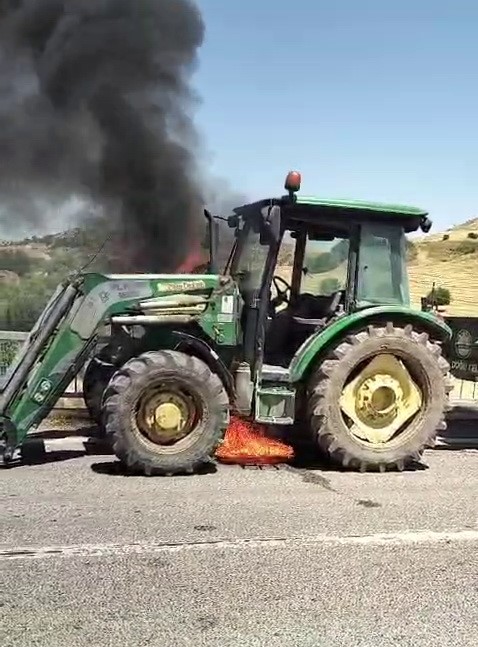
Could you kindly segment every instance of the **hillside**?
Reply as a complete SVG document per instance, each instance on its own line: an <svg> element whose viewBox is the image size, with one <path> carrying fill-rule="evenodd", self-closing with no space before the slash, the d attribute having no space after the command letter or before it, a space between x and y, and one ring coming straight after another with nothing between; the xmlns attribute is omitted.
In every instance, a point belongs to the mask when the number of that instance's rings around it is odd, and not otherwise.
<svg viewBox="0 0 478 647"><path fill-rule="evenodd" d="M434 283L436 288L440 287L447 288L451 295L451 302L446 311L453 316L478 316L478 218L473 218L444 232L436 232L409 240L409 255L408 266L412 305L420 310L422 298L430 292ZM308 277L308 289L312 291L321 281L334 279L345 274L344 266L335 269ZM292 255L292 249L286 254L282 254L282 263L277 273L285 278L290 279Z"/></svg>
<svg viewBox="0 0 478 647"><path fill-rule="evenodd" d="M478 316L478 218L473 218L444 232L430 234L413 240L416 257L409 262L409 273L412 302L415 307L420 307L420 298L429 292L433 284L449 289L453 300L447 308L449 314L457 316Z"/></svg>
<svg viewBox="0 0 478 647"><path fill-rule="evenodd" d="M93 228L75 229L48 236L34 237L20 241L0 241L0 329L12 329L29 330L50 293L61 279L70 272L81 267L96 253L105 234ZM430 292L433 284L450 290L452 301L447 309L449 314L457 316L478 316L478 281L473 277L478 277L478 218L473 218L444 232L436 232L409 240L409 273L412 303L415 307L420 308L420 298ZM337 279L345 275L344 257L339 257L328 267L322 267L318 275L313 272L307 277L308 289L314 290L318 282L326 281L329 289L334 289ZM280 265L276 273L289 278L292 259L292 247L281 251ZM103 253L89 265L89 269L114 269L103 266L107 260ZM24 294L29 293L30 298L25 301ZM318 261L324 261L327 254Z"/></svg>
<svg viewBox="0 0 478 647"><path fill-rule="evenodd" d="M82 267L98 248L99 233L91 229L87 231L77 229L57 234L31 238L20 241L0 241L0 330L30 330L56 285L72 272Z"/></svg>

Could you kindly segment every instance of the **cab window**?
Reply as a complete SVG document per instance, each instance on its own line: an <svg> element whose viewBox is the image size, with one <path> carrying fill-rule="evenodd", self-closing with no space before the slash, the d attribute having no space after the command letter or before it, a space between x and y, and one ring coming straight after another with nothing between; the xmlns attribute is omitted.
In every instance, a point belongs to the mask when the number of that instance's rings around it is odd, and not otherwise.
<svg viewBox="0 0 478 647"><path fill-rule="evenodd" d="M409 305L409 290L406 263L406 241L404 232L400 227L379 223L374 224L364 224L361 229L357 279L357 305L380 304L386 304Z"/></svg>
<svg viewBox="0 0 478 647"><path fill-rule="evenodd" d="M300 292L312 294L316 296L326 296L346 288L348 268L349 240L345 238L336 238L332 241L321 241L307 239L301 281Z"/></svg>
<svg viewBox="0 0 478 647"><path fill-rule="evenodd" d="M261 287L266 263L269 251L269 246L261 242L258 224L255 221L247 223L241 234L240 239L232 265L231 273L236 279L242 296L248 295L258 292Z"/></svg>

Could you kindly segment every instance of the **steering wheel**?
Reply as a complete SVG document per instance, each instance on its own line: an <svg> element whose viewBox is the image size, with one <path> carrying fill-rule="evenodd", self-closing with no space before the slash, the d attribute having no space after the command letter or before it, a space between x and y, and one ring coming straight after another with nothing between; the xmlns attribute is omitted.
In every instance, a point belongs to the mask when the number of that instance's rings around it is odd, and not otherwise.
<svg viewBox="0 0 478 647"><path fill-rule="evenodd" d="M289 297L291 290L291 286L281 276L275 275L272 280L274 286L277 292L277 295L271 301L275 308L283 303L289 304ZM285 286L281 289L280 285Z"/></svg>

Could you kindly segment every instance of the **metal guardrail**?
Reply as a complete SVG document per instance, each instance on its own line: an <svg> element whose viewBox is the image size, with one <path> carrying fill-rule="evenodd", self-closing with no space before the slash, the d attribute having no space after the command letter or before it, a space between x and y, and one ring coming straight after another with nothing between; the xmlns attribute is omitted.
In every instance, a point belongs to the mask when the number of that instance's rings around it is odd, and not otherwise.
<svg viewBox="0 0 478 647"><path fill-rule="evenodd" d="M453 400L466 401L476 402L478 405L478 382L474 382L462 380L457 379L455 388L452 394Z"/></svg>
<svg viewBox="0 0 478 647"><path fill-rule="evenodd" d="M7 374L6 373L16 354L28 337L28 333L24 332L10 331L0 331L0 378Z"/></svg>
<svg viewBox="0 0 478 647"><path fill-rule="evenodd" d="M28 338L29 333L16 331L0 331L0 379L5 376L17 353ZM82 383L83 371L81 371L67 388L64 395L70 397L82 397Z"/></svg>

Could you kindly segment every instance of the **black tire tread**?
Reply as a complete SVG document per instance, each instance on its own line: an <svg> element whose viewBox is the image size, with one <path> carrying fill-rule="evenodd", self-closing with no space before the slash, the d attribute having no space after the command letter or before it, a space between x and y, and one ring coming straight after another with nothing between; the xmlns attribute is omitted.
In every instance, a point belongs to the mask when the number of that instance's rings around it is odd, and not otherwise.
<svg viewBox="0 0 478 647"><path fill-rule="evenodd" d="M410 463L419 461L425 449L434 446L437 432L446 429L445 413L450 409L449 395L453 388L453 383L448 362L442 354L441 344L429 338L428 333L415 331L411 323L403 327L395 326L392 321L385 324L368 326L366 331L363 330L348 336L336 347L332 349L327 357L312 374L308 387L308 402L307 411L309 423L314 435L315 442L321 450L326 452L332 461L345 467L357 469L362 472L371 471L378 471L382 472L394 469L401 471ZM446 396L442 416L437 425L427 429L427 437L410 450L408 456L400 456L396 460L377 463L359 459L341 446L334 432L329 426L325 409L328 384L331 376L338 366L354 347L371 338L384 337L397 334L408 337L412 343L423 345L436 360L440 369L444 382Z"/></svg>
<svg viewBox="0 0 478 647"><path fill-rule="evenodd" d="M128 361L114 374L105 391L103 399L103 412L107 436L111 438L114 452L119 459L130 471L150 475L160 475L171 476L177 474L192 474L205 464L212 462L215 451L222 441L228 422L229 400L221 379L201 359L181 352L168 350L146 352ZM121 405L125 395L134 384L149 374L152 370L178 371L182 374L194 375L200 379L208 393L208 404L213 410L216 423L206 430L207 440L207 453L200 447L192 447L179 455L170 454L165 459L164 455L144 452L140 455L129 434L120 430Z"/></svg>

